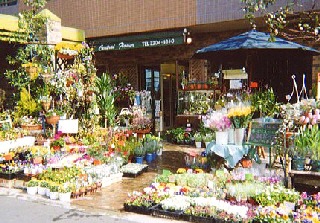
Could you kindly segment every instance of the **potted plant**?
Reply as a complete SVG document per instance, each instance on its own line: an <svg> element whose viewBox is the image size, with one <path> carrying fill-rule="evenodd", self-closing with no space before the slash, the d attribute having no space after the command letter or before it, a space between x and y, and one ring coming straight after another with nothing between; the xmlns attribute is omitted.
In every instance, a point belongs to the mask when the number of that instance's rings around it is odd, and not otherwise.
<svg viewBox="0 0 320 223"><path fill-rule="evenodd" d="M42 196L46 195L47 191L47 190L49 187L49 183L47 181L43 180L41 180L39 184L38 190L38 194L40 195L44 195Z"/></svg>
<svg viewBox="0 0 320 223"><path fill-rule="evenodd" d="M253 113L250 105L237 105L237 106L230 108L228 112L228 117L231 121L234 128L235 128L234 133L234 143L237 145L241 145L243 142L244 137L245 139L245 130L248 126L248 125L252 118Z"/></svg>
<svg viewBox="0 0 320 223"><path fill-rule="evenodd" d="M154 145L152 141L146 141L143 146L144 146L144 149L146 153L146 159L147 163L151 163L153 159Z"/></svg>
<svg viewBox="0 0 320 223"><path fill-rule="evenodd" d="M145 150L143 146L141 145L137 145L134 150L135 160L136 158L136 163L138 163L142 164L143 162L143 158L145 154L146 151Z"/></svg>
<svg viewBox="0 0 320 223"><path fill-rule="evenodd" d="M214 135L207 133L207 134L203 136L203 140L205 144L205 147L207 147L209 143L213 141L214 139Z"/></svg>
<svg viewBox="0 0 320 223"><path fill-rule="evenodd" d="M53 148L54 151L61 151L59 150L65 146L65 142L63 137L59 137L57 138L50 143L50 147Z"/></svg>
<svg viewBox="0 0 320 223"><path fill-rule="evenodd" d="M57 124L60 119L60 116L64 114L63 113L61 110L57 109L50 109L50 110L46 112L45 117L46 115L46 122L51 125L53 125Z"/></svg>
<svg viewBox="0 0 320 223"><path fill-rule="evenodd" d="M27 185L27 192L29 195L33 195L37 194L38 189L39 181L35 179L31 179L31 180L27 182L26 187Z"/></svg>
<svg viewBox="0 0 320 223"><path fill-rule="evenodd" d="M299 133L294 139L294 149L291 151L292 155L291 167L295 170L304 170L306 162L306 158L311 157L313 153L317 154L312 151L317 151L320 137L320 134L318 130L318 126L316 125L310 125L309 127L305 126L301 126Z"/></svg>
<svg viewBox="0 0 320 223"><path fill-rule="evenodd" d="M50 199L53 200L57 200L59 197L59 193L60 185L55 183L52 183L50 186Z"/></svg>
<svg viewBox="0 0 320 223"><path fill-rule="evenodd" d="M195 144L196 148L201 148L202 141L202 137L203 138L201 133L200 132L196 132L193 137L194 137Z"/></svg>
<svg viewBox="0 0 320 223"><path fill-rule="evenodd" d="M280 105L277 101L277 99L274 93L272 88L269 88L263 91L259 91L252 94L250 98L251 103L252 107L253 105L254 111L259 113L258 117L267 117L272 118L280 112Z"/></svg>
<svg viewBox="0 0 320 223"><path fill-rule="evenodd" d="M231 122L227 115L227 114L222 111L215 111L211 113L207 115L207 116L204 120L203 118L204 125L207 129L208 128L212 129L216 131L216 144L219 145L227 145L228 143L228 133L227 128L228 130L231 126Z"/></svg>
<svg viewBox="0 0 320 223"><path fill-rule="evenodd" d="M72 185L66 184L64 185L60 185L59 190L59 200L62 201L70 201L72 189Z"/></svg>

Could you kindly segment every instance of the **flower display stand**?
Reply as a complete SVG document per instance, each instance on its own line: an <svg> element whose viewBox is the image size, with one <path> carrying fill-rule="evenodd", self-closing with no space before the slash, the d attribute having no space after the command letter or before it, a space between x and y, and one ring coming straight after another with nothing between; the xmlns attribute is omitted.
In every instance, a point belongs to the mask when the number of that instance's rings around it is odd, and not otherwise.
<svg viewBox="0 0 320 223"><path fill-rule="evenodd" d="M133 132L137 133L137 137L139 138L143 138L143 135L147 134L151 132L151 129L138 129L140 130L136 130Z"/></svg>

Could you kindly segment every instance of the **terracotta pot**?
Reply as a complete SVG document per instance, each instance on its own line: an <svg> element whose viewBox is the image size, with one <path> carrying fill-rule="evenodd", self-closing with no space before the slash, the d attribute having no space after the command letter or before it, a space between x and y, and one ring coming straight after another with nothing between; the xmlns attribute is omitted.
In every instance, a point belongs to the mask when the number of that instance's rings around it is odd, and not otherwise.
<svg viewBox="0 0 320 223"><path fill-rule="evenodd" d="M72 59L75 57L67 54L63 54L58 52L57 57L63 59Z"/></svg>
<svg viewBox="0 0 320 223"><path fill-rule="evenodd" d="M195 88L195 84L189 84L189 90L194 90Z"/></svg>
<svg viewBox="0 0 320 223"><path fill-rule="evenodd" d="M49 124L53 125L57 124L60 119L60 116L49 116L51 117L46 117L46 122Z"/></svg>
<svg viewBox="0 0 320 223"><path fill-rule="evenodd" d="M95 159L93 162L93 163L95 166L100 165L102 164L101 160Z"/></svg>
<svg viewBox="0 0 320 223"><path fill-rule="evenodd" d="M248 168L252 167L252 161L249 159L242 159L241 162L242 167L244 168Z"/></svg>
<svg viewBox="0 0 320 223"><path fill-rule="evenodd" d="M35 125L21 125L21 128L25 130L31 130L29 131L36 130L41 130L42 129L42 125L41 124L37 124Z"/></svg>

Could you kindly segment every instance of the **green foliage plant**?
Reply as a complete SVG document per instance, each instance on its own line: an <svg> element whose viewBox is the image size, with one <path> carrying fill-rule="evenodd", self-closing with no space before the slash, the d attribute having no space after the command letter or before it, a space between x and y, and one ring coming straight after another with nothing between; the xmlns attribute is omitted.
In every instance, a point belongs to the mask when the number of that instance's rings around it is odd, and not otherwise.
<svg viewBox="0 0 320 223"><path fill-rule="evenodd" d="M39 181L35 179L30 179L32 180L28 181L26 186L29 187L37 187L39 185Z"/></svg>
<svg viewBox="0 0 320 223"><path fill-rule="evenodd" d="M138 157L143 157L146 153L145 147L141 145L137 145L134 150L134 155Z"/></svg>
<svg viewBox="0 0 320 223"><path fill-rule="evenodd" d="M200 132L196 132L193 137L194 137L195 142L201 142L203 138L202 134Z"/></svg>
<svg viewBox="0 0 320 223"><path fill-rule="evenodd" d="M294 138L295 150L294 148L293 155L300 157L312 156L314 159L319 158L320 137L320 133L318 127L318 125L311 125L313 126L302 128L301 127L300 131L299 135Z"/></svg>
<svg viewBox="0 0 320 223"><path fill-rule="evenodd" d="M273 117L278 114L279 114L280 110L280 105L277 101L277 99L272 88L268 88L268 89L260 91L254 92L251 96L250 100L254 110L258 112L260 112L260 116L263 117Z"/></svg>
<svg viewBox="0 0 320 223"><path fill-rule="evenodd" d="M39 110L40 108L38 103L32 98L30 94L27 90L26 88L22 88L20 94L20 101L18 101L17 105L15 108L16 112L15 114L15 118L19 119L17 118L24 116L35 116Z"/></svg>
<svg viewBox="0 0 320 223"><path fill-rule="evenodd" d="M111 77L107 73L103 73L101 77L97 77L95 82L97 89L97 103L99 107L99 108L102 112L104 120L104 124L105 128L110 127L108 126L113 126L115 122L116 110L114 106L114 96L113 94L114 84Z"/></svg>

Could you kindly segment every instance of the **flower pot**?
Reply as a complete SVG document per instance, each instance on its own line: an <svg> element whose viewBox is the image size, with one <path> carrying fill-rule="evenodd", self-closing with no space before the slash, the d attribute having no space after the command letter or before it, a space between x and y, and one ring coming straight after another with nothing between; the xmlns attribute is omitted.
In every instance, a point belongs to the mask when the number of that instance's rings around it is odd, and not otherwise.
<svg viewBox="0 0 320 223"><path fill-rule="evenodd" d="M52 125L56 125L60 119L60 116L49 116L51 117L46 117L46 121L47 123Z"/></svg>
<svg viewBox="0 0 320 223"><path fill-rule="evenodd" d="M38 187L38 194L44 196L46 195L46 189L48 188L42 187Z"/></svg>
<svg viewBox="0 0 320 223"><path fill-rule="evenodd" d="M153 161L156 160L157 154L158 153L154 152L152 154L152 159Z"/></svg>
<svg viewBox="0 0 320 223"><path fill-rule="evenodd" d="M51 200L55 200L59 199L59 192L50 192L50 198Z"/></svg>
<svg viewBox="0 0 320 223"><path fill-rule="evenodd" d="M96 158L93 162L94 165L97 166L102 164L101 160L97 159Z"/></svg>
<svg viewBox="0 0 320 223"><path fill-rule="evenodd" d="M236 128L234 131L234 143L237 145L242 145L244 138L245 132L245 128Z"/></svg>
<svg viewBox="0 0 320 223"><path fill-rule="evenodd" d="M68 192L64 193L59 193L59 199L60 201L64 201L69 202L71 198L71 192Z"/></svg>
<svg viewBox="0 0 320 223"><path fill-rule="evenodd" d="M201 141L199 142L196 141L195 144L196 148L201 148L201 143L202 145Z"/></svg>
<svg viewBox="0 0 320 223"><path fill-rule="evenodd" d="M146 156L146 161L148 164L152 162L152 153L147 153Z"/></svg>
<svg viewBox="0 0 320 223"><path fill-rule="evenodd" d="M252 167L252 161L249 159L242 159L241 162L242 167L244 168L248 168Z"/></svg>
<svg viewBox="0 0 320 223"><path fill-rule="evenodd" d="M37 130L41 130L42 129L42 125L40 124L36 124L34 125L21 125L21 128L25 130L29 130L32 131Z"/></svg>
<svg viewBox="0 0 320 223"><path fill-rule="evenodd" d="M228 143L228 131L217 131L216 134L216 145L227 145Z"/></svg>
<svg viewBox="0 0 320 223"><path fill-rule="evenodd" d="M305 166L305 161L307 160L303 157L294 157L291 161L291 169L294 170L303 171Z"/></svg>
<svg viewBox="0 0 320 223"><path fill-rule="evenodd" d="M140 157L141 156L137 156L135 157L136 163L143 164L143 157L142 156Z"/></svg>
<svg viewBox="0 0 320 223"><path fill-rule="evenodd" d="M48 197L50 197L50 189L48 188L46 188L46 194L44 194Z"/></svg>
<svg viewBox="0 0 320 223"><path fill-rule="evenodd" d="M27 187L27 193L30 195L36 195L38 190L38 187L36 186L34 187Z"/></svg>
<svg viewBox="0 0 320 223"><path fill-rule="evenodd" d="M63 59L68 59L66 60L70 59L73 59L75 56L67 54L63 54L59 52L57 53L57 57Z"/></svg>
<svg viewBox="0 0 320 223"><path fill-rule="evenodd" d="M205 146L207 149L208 144L209 146L210 141L206 141L208 142L205 142Z"/></svg>
<svg viewBox="0 0 320 223"><path fill-rule="evenodd" d="M235 142L235 129L231 128L229 129L228 130L228 144L234 144Z"/></svg>

